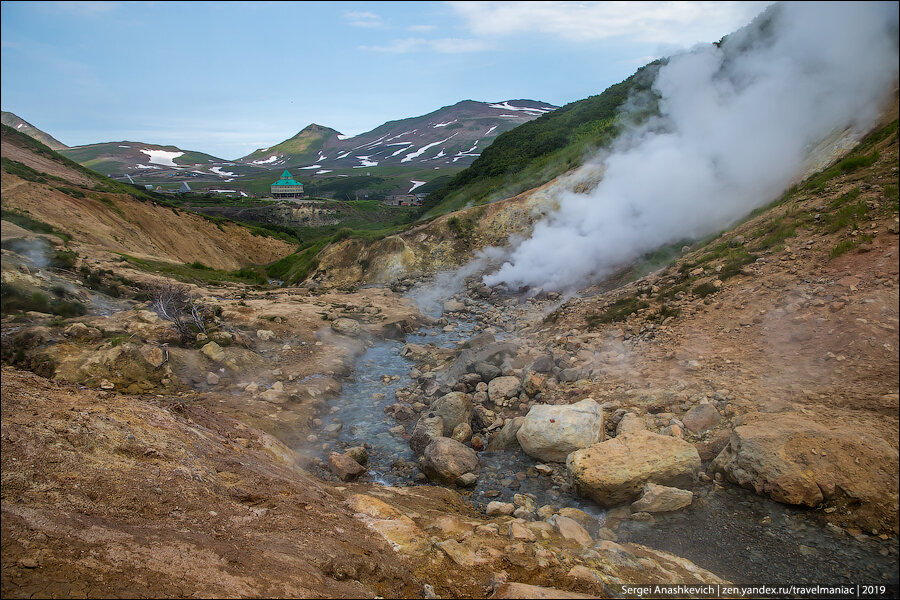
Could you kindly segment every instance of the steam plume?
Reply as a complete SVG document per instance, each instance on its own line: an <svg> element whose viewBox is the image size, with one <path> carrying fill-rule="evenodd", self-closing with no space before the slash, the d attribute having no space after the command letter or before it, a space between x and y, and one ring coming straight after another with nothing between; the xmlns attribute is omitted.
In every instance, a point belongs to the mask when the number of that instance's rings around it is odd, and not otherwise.
<svg viewBox="0 0 900 600"><path fill-rule="evenodd" d="M605 179L589 194L560 193L560 208L535 227L532 237L517 246L501 269L483 278L486 284L531 285L554 289L572 288L606 276L647 252L685 238L698 238L726 227L758 206L768 203L802 173L810 148L831 134L849 128L858 133L867 131L876 121L879 111L894 89L898 74L898 3L799 3L775 4L749 26L728 37L719 47L710 44L673 57L659 71L652 90L660 95L660 117L621 136L605 161Z"/></svg>

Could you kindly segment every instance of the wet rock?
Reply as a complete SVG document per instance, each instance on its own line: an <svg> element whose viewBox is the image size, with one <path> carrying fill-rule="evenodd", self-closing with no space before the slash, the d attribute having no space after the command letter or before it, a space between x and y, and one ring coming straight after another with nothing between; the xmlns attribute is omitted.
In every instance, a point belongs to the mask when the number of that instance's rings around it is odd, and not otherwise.
<svg viewBox="0 0 900 600"><path fill-rule="evenodd" d="M515 506L525 508L529 512L535 512L538 508L535 500L528 496L523 494L515 494L513 497L513 503Z"/></svg>
<svg viewBox="0 0 900 600"><path fill-rule="evenodd" d="M517 434L525 419L524 417L515 417L505 424L496 435L490 441L487 446L487 451L499 451L515 449L519 445L517 437Z"/></svg>
<svg viewBox="0 0 900 600"><path fill-rule="evenodd" d="M676 511L689 506L693 499L693 493L688 490L648 483L644 487L641 498L630 505L633 512L655 513Z"/></svg>
<svg viewBox="0 0 900 600"><path fill-rule="evenodd" d="M351 481L356 479L365 472L365 468L357 462L348 454L330 453L328 461L330 471L344 481Z"/></svg>
<svg viewBox="0 0 900 600"><path fill-rule="evenodd" d="M720 414L714 405L710 403L701 403L689 410L685 415L682 421L687 429L693 433L699 433L714 426L720 422L722 418Z"/></svg>
<svg viewBox="0 0 900 600"><path fill-rule="evenodd" d="M479 473L479 463L477 454L471 449L453 439L438 436L423 451L422 469L430 479L449 484L453 483L462 475L466 473Z"/></svg>
<svg viewBox="0 0 900 600"><path fill-rule="evenodd" d="M467 442L472 436L472 431L471 426L467 423L460 423L454 428L450 437L455 440L461 443Z"/></svg>
<svg viewBox="0 0 900 600"><path fill-rule="evenodd" d="M549 476L553 474L553 469L549 466L541 463L537 463L534 467L537 473L544 476Z"/></svg>
<svg viewBox="0 0 900 600"><path fill-rule="evenodd" d="M206 381L208 385L213 386L218 385L220 381L220 377L214 373L208 371Z"/></svg>
<svg viewBox="0 0 900 600"><path fill-rule="evenodd" d="M435 439L444 435L444 420L433 413L423 413L417 421L412 433L409 437L409 446L416 454L420 455L424 452L426 447Z"/></svg>
<svg viewBox="0 0 900 600"><path fill-rule="evenodd" d="M491 380L488 385L488 396L491 401L497 403L508 398L516 397L521 389L519 379L511 376L501 376Z"/></svg>
<svg viewBox="0 0 900 600"><path fill-rule="evenodd" d="M633 432L570 453L566 463L570 482L578 494L592 499L603 506L612 506L637 499L647 482L680 487L691 487L701 466L699 455L693 446L679 439L647 432Z"/></svg>
<svg viewBox="0 0 900 600"><path fill-rule="evenodd" d="M587 447L601 440L603 433L603 413L599 405L592 399L588 398L577 403L568 406L536 405L530 409L516 435L518 442L527 454L541 461L564 462L569 453L575 450Z"/></svg>
<svg viewBox="0 0 900 600"><path fill-rule="evenodd" d="M469 487L474 486L477 481L478 477L475 473L465 473L458 477L455 483L461 487Z"/></svg>
<svg viewBox="0 0 900 600"><path fill-rule="evenodd" d="M459 425L463 423L467 424L471 423L474 408L471 399L470 395L460 392L451 392L440 397L432 403L429 412L442 419L443 427L443 431L442 436L447 437L451 436L455 428Z"/></svg>
<svg viewBox="0 0 900 600"><path fill-rule="evenodd" d="M365 466L368 461L368 452L365 447L361 446L352 447L347 449L345 453L354 459L358 464Z"/></svg>

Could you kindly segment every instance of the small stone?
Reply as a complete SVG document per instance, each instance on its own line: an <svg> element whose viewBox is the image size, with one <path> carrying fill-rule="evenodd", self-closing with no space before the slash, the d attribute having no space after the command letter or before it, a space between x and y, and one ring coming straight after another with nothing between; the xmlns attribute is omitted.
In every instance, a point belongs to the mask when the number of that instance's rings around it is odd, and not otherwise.
<svg viewBox="0 0 900 600"><path fill-rule="evenodd" d="M206 379L208 385L213 386L218 385L220 381L220 377L214 373L208 371Z"/></svg>
<svg viewBox="0 0 900 600"><path fill-rule="evenodd" d="M486 514L489 516L507 516L512 515L516 508L512 503L508 503L497 501L490 501L486 508Z"/></svg>
<svg viewBox="0 0 900 600"><path fill-rule="evenodd" d="M477 482L478 476L474 473L468 472L470 473L465 473L459 476L456 481L456 484L461 487L469 487L473 486Z"/></svg>

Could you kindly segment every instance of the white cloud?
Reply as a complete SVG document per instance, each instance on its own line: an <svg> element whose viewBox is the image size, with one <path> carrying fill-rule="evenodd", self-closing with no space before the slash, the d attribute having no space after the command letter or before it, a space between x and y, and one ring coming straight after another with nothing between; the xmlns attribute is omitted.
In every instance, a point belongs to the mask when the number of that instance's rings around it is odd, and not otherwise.
<svg viewBox="0 0 900 600"><path fill-rule="evenodd" d="M408 31L421 32L428 32L434 30L436 27L433 25L413 25L408 27Z"/></svg>
<svg viewBox="0 0 900 600"><path fill-rule="evenodd" d="M355 27L374 28L381 27L383 23L380 16L372 12L358 11L345 11L342 16L348 24Z"/></svg>
<svg viewBox="0 0 900 600"><path fill-rule="evenodd" d="M517 2L449 2L450 7L462 18L473 35L486 36L538 33L554 35L573 41L591 41L617 37L630 38L639 42L688 46L701 42L711 42L747 23L770 2L761 1L751 2L566 2L521 1Z"/></svg>
<svg viewBox="0 0 900 600"><path fill-rule="evenodd" d="M490 49L492 45L487 41L475 39L453 38L429 39L412 37L412 38L396 39L385 45L379 46L360 46L362 50L387 53L407 53L425 51L431 51L449 54L459 53L478 52Z"/></svg>

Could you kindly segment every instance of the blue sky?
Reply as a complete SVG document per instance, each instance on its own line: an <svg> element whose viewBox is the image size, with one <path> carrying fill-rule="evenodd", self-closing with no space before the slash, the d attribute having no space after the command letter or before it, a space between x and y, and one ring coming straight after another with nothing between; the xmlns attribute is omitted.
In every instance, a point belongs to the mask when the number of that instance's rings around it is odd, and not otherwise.
<svg viewBox="0 0 900 600"><path fill-rule="evenodd" d="M650 60L699 43L710 43L753 19L769 2L60 2L3 2L0 28L2 32L1 109L11 111L69 145L125 140L174 145L231 159L284 140L312 122L331 127L347 135L359 134L387 121L424 114L464 99L491 101L525 98L561 105L601 92Z"/></svg>

